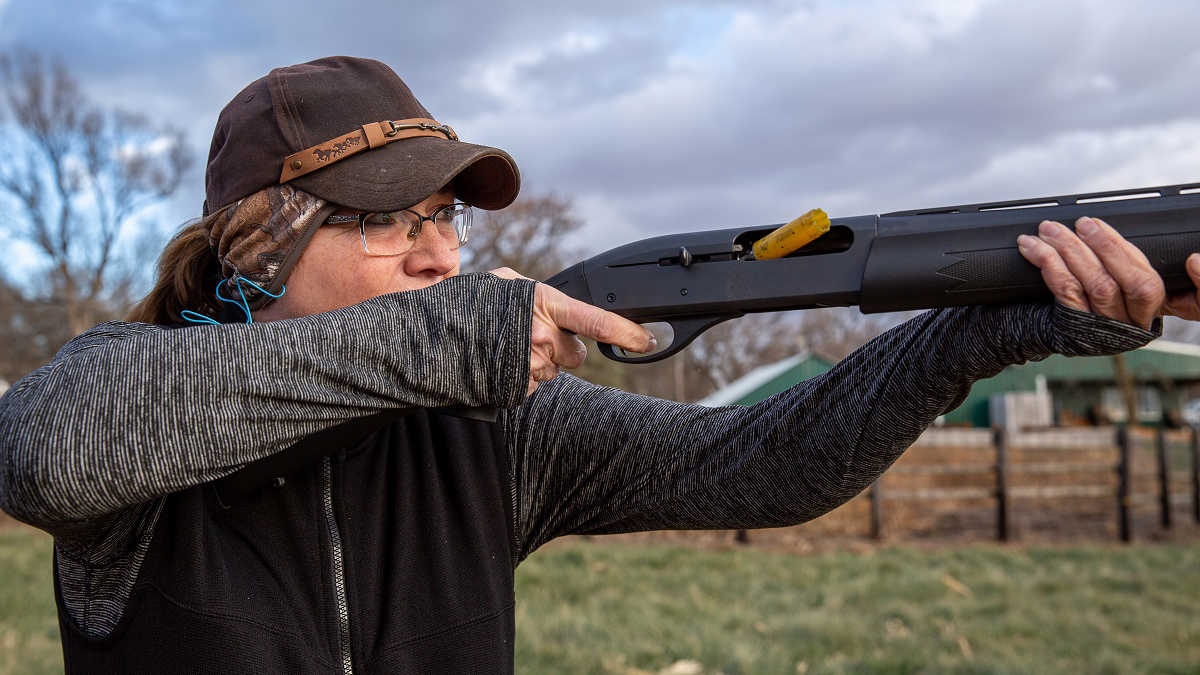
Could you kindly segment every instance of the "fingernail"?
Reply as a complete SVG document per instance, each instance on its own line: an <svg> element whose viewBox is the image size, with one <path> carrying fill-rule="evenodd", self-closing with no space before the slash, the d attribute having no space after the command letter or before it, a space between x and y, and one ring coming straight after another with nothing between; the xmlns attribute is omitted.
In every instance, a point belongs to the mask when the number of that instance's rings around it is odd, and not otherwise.
<svg viewBox="0 0 1200 675"><path fill-rule="evenodd" d="M1086 236L1089 237L1095 235L1100 229L1093 219L1086 217L1082 217L1076 223L1076 232L1082 236Z"/></svg>
<svg viewBox="0 0 1200 675"><path fill-rule="evenodd" d="M1033 247L1035 239L1028 235L1022 235L1018 237L1017 242L1019 249L1029 249Z"/></svg>
<svg viewBox="0 0 1200 675"><path fill-rule="evenodd" d="M657 346L657 341L654 337L650 337L648 341L648 347L647 352L651 352L655 350Z"/></svg>
<svg viewBox="0 0 1200 675"><path fill-rule="evenodd" d="M1039 229L1038 231L1041 236L1050 237L1054 237L1060 234L1062 226L1055 222L1046 220L1039 225Z"/></svg>

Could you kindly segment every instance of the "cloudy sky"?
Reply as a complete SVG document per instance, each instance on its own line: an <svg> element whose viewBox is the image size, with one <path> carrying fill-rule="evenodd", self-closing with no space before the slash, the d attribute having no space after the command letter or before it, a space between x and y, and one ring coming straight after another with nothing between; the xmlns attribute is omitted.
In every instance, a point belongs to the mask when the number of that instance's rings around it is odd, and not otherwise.
<svg viewBox="0 0 1200 675"><path fill-rule="evenodd" d="M0 0L0 49L27 46L62 59L99 102L140 111L183 128L202 159L219 109L243 86L273 68L339 52L370 57L392 64L436 118L453 125L464 139L502 147L518 158L529 193L553 190L572 197L587 225L582 242L590 253L651 234L782 222L818 205L836 217L949 204L1200 181L1199 4L1193 0L738 0L572 2L533 0L518 3L289 0ZM190 182L164 216L175 223L197 215L203 194L200 161Z"/></svg>

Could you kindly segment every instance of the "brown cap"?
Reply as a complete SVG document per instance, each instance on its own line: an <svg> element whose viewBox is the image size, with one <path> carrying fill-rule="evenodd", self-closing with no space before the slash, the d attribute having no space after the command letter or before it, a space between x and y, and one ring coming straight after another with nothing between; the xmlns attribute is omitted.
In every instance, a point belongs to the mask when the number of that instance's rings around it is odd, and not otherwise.
<svg viewBox="0 0 1200 675"><path fill-rule="evenodd" d="M384 63L362 58L335 56L274 70L245 88L222 110L215 129L206 172L205 216L272 185L285 182L334 204L365 211L392 211L415 205L453 181L456 198L483 209L499 209L513 203L519 190L519 173L513 158L500 149L460 142L452 129L435 121L398 76Z"/></svg>

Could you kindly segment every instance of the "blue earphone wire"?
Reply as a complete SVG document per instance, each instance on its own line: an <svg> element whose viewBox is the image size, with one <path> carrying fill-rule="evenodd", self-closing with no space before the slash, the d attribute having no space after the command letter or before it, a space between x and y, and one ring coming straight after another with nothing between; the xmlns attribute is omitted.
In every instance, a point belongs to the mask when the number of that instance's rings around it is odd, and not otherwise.
<svg viewBox="0 0 1200 675"><path fill-rule="evenodd" d="M215 295L220 301L234 305L241 309L246 317L246 324L254 323L242 285L244 283L263 293L269 297L275 299L282 297L286 291L286 284L282 287L279 294L273 294L253 282L238 276L235 283L240 300L226 297L221 293L221 287L230 280L224 278L216 284ZM191 323L220 325L221 322L202 314L189 310L184 310L179 313L181 318Z"/></svg>

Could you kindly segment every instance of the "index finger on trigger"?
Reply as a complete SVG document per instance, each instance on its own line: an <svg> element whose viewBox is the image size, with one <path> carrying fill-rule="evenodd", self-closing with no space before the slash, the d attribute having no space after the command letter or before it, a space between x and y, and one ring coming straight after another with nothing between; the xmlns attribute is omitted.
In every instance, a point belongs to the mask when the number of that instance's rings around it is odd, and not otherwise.
<svg viewBox="0 0 1200 675"><path fill-rule="evenodd" d="M657 344L653 335L640 325L616 314L568 297L564 296L565 304L559 323L560 327L591 339L628 350L643 353L653 351Z"/></svg>

